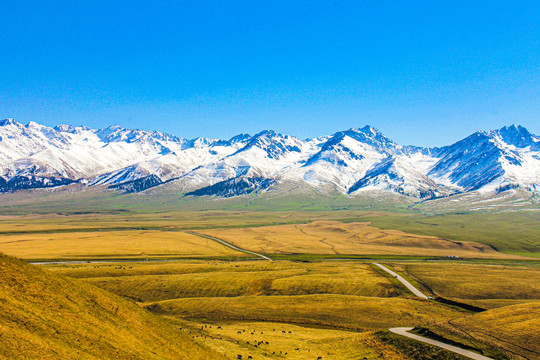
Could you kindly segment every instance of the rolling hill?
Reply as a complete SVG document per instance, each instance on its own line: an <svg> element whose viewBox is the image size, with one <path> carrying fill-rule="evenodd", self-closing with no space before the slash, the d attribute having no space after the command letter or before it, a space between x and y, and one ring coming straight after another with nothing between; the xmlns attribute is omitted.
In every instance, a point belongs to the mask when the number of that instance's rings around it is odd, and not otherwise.
<svg viewBox="0 0 540 360"><path fill-rule="evenodd" d="M31 265L21 260L0 254L0 358L5 359L166 359L221 359L220 355L198 344L187 334L142 309L137 305L117 296L79 281L63 277Z"/></svg>

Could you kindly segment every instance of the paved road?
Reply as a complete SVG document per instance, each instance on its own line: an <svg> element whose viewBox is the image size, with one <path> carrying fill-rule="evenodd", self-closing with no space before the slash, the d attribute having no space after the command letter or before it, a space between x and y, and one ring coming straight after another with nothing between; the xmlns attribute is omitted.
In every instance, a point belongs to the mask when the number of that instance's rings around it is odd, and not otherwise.
<svg viewBox="0 0 540 360"><path fill-rule="evenodd" d="M187 231L187 233L212 240L220 243L226 246L235 250L254 255L262 258L269 261L273 261L272 259L264 255L251 251L240 248L224 240L211 236L191 231Z"/></svg>
<svg viewBox="0 0 540 360"><path fill-rule="evenodd" d="M420 298L424 299L428 299L428 297L421 292L410 283L402 277L384 266L378 263L372 263L393 276L410 290L415 295Z"/></svg>
<svg viewBox="0 0 540 360"><path fill-rule="evenodd" d="M419 341L439 347L447 350L467 357L476 360L495 360L492 358L488 357L454 346L424 337L409 333L407 332L413 329L412 327L401 327L399 328L392 328L388 330L393 333L413 339Z"/></svg>

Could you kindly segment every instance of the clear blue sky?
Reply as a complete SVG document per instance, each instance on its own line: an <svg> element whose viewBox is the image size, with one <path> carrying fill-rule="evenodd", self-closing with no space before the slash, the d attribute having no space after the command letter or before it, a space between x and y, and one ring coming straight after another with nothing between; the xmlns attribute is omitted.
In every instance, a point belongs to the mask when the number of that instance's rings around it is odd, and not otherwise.
<svg viewBox="0 0 540 360"><path fill-rule="evenodd" d="M130 128L154 129L189 138L200 136L227 138L240 132L254 133L268 128L305 138L370 124L401 144L434 145L448 144L474 131L496 128L515 122L540 135L540 1L387 1L383 0L329 1L260 0L238 1L7 1L0 2L0 118L11 117L22 123L34 121L48 125L64 123L100 127L117 124Z"/></svg>

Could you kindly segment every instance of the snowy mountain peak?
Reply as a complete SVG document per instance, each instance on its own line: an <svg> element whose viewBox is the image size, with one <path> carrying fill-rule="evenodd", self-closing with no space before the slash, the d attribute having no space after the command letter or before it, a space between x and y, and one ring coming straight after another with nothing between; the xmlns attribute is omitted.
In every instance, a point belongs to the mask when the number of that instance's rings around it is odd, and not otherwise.
<svg viewBox="0 0 540 360"><path fill-rule="evenodd" d="M246 133L242 133L235 136L228 140L230 141L227 141L231 144L239 143L244 142L245 142L252 137L250 135Z"/></svg>
<svg viewBox="0 0 540 360"><path fill-rule="evenodd" d="M134 142L151 138L155 140L171 141L172 142L182 143L184 140L175 136L163 133L156 131L148 131L137 129L126 129L118 125L114 125L109 127L95 131L96 135L103 141L108 143L113 142Z"/></svg>
<svg viewBox="0 0 540 360"><path fill-rule="evenodd" d="M397 144L385 136L379 131L375 128L368 125L360 129L354 128L345 131L339 132L334 135L335 137L348 136L359 142L367 144L380 151L386 152L395 150L399 147Z"/></svg>
<svg viewBox="0 0 540 360"><path fill-rule="evenodd" d="M5 118L7 119L0 120L0 126L16 125L21 126L21 124L20 124L12 118Z"/></svg>
<svg viewBox="0 0 540 360"><path fill-rule="evenodd" d="M487 134L492 137L498 137L508 145L512 145L519 148L524 148L528 146L538 147L540 140L540 138L532 134L525 128L521 126L512 125L510 126L506 126L500 129L488 132Z"/></svg>
<svg viewBox="0 0 540 360"><path fill-rule="evenodd" d="M266 156L271 159L277 160L285 156L291 152L301 153L302 143L299 139L292 136L279 134L272 130L264 130L250 138L244 147L237 151L234 155L244 152L254 148L257 148L265 152Z"/></svg>

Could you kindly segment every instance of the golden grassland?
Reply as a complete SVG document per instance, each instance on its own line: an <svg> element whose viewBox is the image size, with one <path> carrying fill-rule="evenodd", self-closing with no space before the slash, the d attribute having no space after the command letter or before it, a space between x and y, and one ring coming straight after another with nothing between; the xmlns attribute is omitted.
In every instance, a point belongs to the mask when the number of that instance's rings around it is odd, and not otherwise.
<svg viewBox="0 0 540 360"><path fill-rule="evenodd" d="M188 298L168 300L146 304L145 307L154 313L183 318L194 318L214 320L259 321L281 322L314 326L322 326L342 328L358 331L377 330L397 326L406 326L427 325L431 323L459 316L461 312L437 303L414 299L398 298L383 298L328 294L317 295L275 296L206 297L202 298Z"/></svg>
<svg viewBox="0 0 540 360"><path fill-rule="evenodd" d="M76 210L63 201L59 204L41 204L36 209L11 205L2 202L0 220L0 233L4 235L23 232L62 232L73 231L133 229L143 228L147 230L187 230L262 226L307 223L314 221L371 222L373 226L381 229L400 230L413 234L439 237L462 242L472 241L494 246L500 252L526 256L540 256L540 239L537 225L540 213L535 211L504 212L489 214L478 212L454 214L426 214L397 208L390 211L375 211L379 207L336 206L308 207L304 208L300 206L282 207L272 201L267 201L268 209L244 205L240 208L225 208L218 210L209 210L208 206L223 201L204 202L204 206L180 211L167 207L163 202L155 203L156 207L148 207L145 199L136 194L137 202L130 206L92 207L86 202L81 202ZM32 204L36 203L35 193L28 193L29 199ZM116 205L122 200L115 196L112 205ZM2 199L9 197L14 194L3 194Z"/></svg>
<svg viewBox="0 0 540 360"><path fill-rule="evenodd" d="M237 355L257 357L266 354L270 358L311 358L310 349L331 359L361 358L373 359L418 357L419 351L425 359L440 358L442 350L418 344L389 334L382 336L372 332L396 326L418 326L431 329L452 340L489 351L495 347L491 340L475 334L465 339L462 333L450 332L444 327L458 319L475 319L477 315L467 317L468 312L432 301L419 300L409 295L391 278L382 275L369 264L359 261L321 261L309 262L283 261L195 261L191 260L159 263L143 262L88 264L50 265L46 267L63 275L79 278L115 293L140 302L146 309L180 323L182 328L197 340L202 341L221 353L235 359ZM505 301L525 302L535 295L537 267L480 265L476 264L423 262L392 264L397 270L416 275L408 269L426 266L428 274L449 280L448 291L463 287L465 293L485 294L486 290L498 289L497 298L514 297ZM512 292L501 286L500 277L506 273L510 282L514 281ZM534 325L528 322L535 313L524 308L522 315L523 324ZM271 333L263 338L270 344L260 344L256 332ZM459 359L445 352L444 359ZM472 272L472 277L464 276L468 270Z"/></svg>
<svg viewBox="0 0 540 360"><path fill-rule="evenodd" d="M246 322L280 323L282 328L288 324L311 328L308 332L321 328L346 331L341 340L321 342L321 347L313 347L338 358L347 352L362 354L368 358L383 358L383 346L375 345L381 341L371 335L353 336L356 340L349 342L350 332L363 332L383 329L393 326L427 325L434 322L462 316L463 312L437 303L399 296L403 294L400 286L395 284L388 278L379 274L370 264L355 261L340 262L245 261L239 262L211 261L185 261L160 263L138 262L107 264L51 265L46 268L68 276L77 277L98 286L142 303L148 309L158 314L186 321L196 321L227 323L233 326L242 326ZM229 337L222 341L209 339L216 335L198 334L199 338L217 346L216 350L228 354L246 354L237 343L242 336L235 340ZM283 340L291 345L305 341L295 335L287 335ZM280 349L294 359L297 353Z"/></svg>
<svg viewBox="0 0 540 360"><path fill-rule="evenodd" d="M409 358L401 354L398 349L385 343L369 332L362 333L333 329L304 327L290 324L266 322L220 322L204 323L192 321L180 321L181 328L196 339L203 341L212 348L229 358L236 359L239 354L244 360L251 356L255 359L281 359L286 358L302 360L313 360L319 357L330 360L377 359L409 360Z"/></svg>
<svg viewBox="0 0 540 360"><path fill-rule="evenodd" d="M460 340L473 346L480 341L506 353L515 359L540 359L540 301L532 303L520 304L494 309L484 312L455 319L452 319L432 327L433 330L449 337L453 335L458 336Z"/></svg>
<svg viewBox="0 0 540 360"><path fill-rule="evenodd" d="M258 261L233 263L213 261L167 262L163 263L129 262L110 264L82 264L46 266L57 274L6 256L0 256L0 302L7 310L0 314L0 359L164 359L175 358L204 359L236 358L241 354L243 358L306 359L354 359L358 358L411 360L395 347L386 343L372 333L352 331L345 329L380 328L398 322L429 324L433 321L463 315L461 312L420 300L386 298L384 304L377 304L379 298L346 295L284 296L251 296L191 298L191 307L196 306L201 320L185 319L173 313L174 318L154 316L126 300L84 283L83 279L91 282L100 272L116 279L143 276L200 275L223 271L227 279L259 272L264 273L281 272L287 278L310 276L318 272L329 276L318 289L325 292L331 274L350 273L352 283L357 282L358 289L373 291L388 287L388 280L378 275L367 264L315 263L311 264L290 262L273 263ZM225 306L240 316L240 320L220 320L208 323L208 315ZM245 321L244 315L264 320ZM266 322L268 315L275 317L277 322ZM356 314L352 320L344 321L348 314ZM82 279L69 279L63 275L77 276ZM156 311L156 305L151 303L146 306ZM345 287L342 283L338 288L345 292ZM262 314L259 308L268 308ZM289 311L282 315L284 307Z"/></svg>
<svg viewBox="0 0 540 360"><path fill-rule="evenodd" d="M220 359L221 355L199 344L187 335L161 319L150 314L131 302L77 280L65 278L31 265L23 261L0 254L0 358L5 359L175 359L183 358L198 359Z"/></svg>
<svg viewBox="0 0 540 360"><path fill-rule="evenodd" d="M342 262L321 262L309 263L282 261L278 262L256 261L228 262L191 262L146 263L142 262L125 264L101 264L59 265L47 267L57 272L72 277L85 278L86 281L117 294L142 302L147 302L190 297L225 297L255 295L284 295L337 294L387 297L402 294L388 279L379 275L369 264Z"/></svg>
<svg viewBox="0 0 540 360"><path fill-rule="evenodd" d="M402 263L393 266L398 270L402 270L430 288L436 294L444 297L461 300L481 306L492 307L505 306L516 302L540 300L540 268L536 267L489 265L483 265L456 263L451 264L422 262L424 263Z"/></svg>
<svg viewBox="0 0 540 360"><path fill-rule="evenodd" d="M129 258L164 257L185 257L196 256L205 257L226 256L243 257L247 255L213 241L183 232L170 231L135 230L131 231L103 231L62 233L18 234L0 237L0 251L10 255L28 259L55 259L104 258L108 257L112 258L125 257Z"/></svg>
<svg viewBox="0 0 540 360"><path fill-rule="evenodd" d="M184 232L190 230L221 238L246 249L271 254L306 254L308 260L318 260L317 255L359 255L438 256L455 255L499 263L520 257L500 253L489 246L475 242L415 234L395 230L392 225L395 214L387 222L384 230L358 220L358 216L378 217L379 213L362 211L308 212L189 211L160 213L62 214L4 216L0 218L0 250L29 259L130 259L124 262L47 265L58 275L45 286L49 275L24 278L21 301L9 288L0 288L0 307L9 306L10 310L0 315L0 342L10 342L6 348L0 347L0 357L43 358L130 358L125 354L137 354L132 358L220 358L195 342L208 345L231 359L238 355L258 357L312 359L384 358L407 359L400 344L409 340L390 342L372 332L394 326L421 326L440 331L460 339L470 330L474 340L490 344L498 342L495 331L489 336L481 334L483 326L496 326L495 317L505 313L494 313L493 319L478 317L479 328L473 330L472 317L458 308L414 298L394 279L359 261L249 261L250 256L210 240ZM442 296L488 307L535 301L538 297L539 270L533 266L488 266L483 264L443 263L403 263L393 264L395 268ZM538 313L528 308L515 308L515 322L508 327L519 332L518 325L537 326L530 318ZM267 335L268 342L254 346L255 334L248 333L249 327ZM463 332L450 332L446 327L456 320ZM185 258L185 261L157 262L135 260ZM149 314L126 298L159 315ZM531 333L523 330L513 341ZM312 358L310 348L320 353ZM235 258L244 261L220 261ZM80 319L72 315L81 312Z"/></svg>
<svg viewBox="0 0 540 360"><path fill-rule="evenodd" d="M476 258L519 258L514 255L503 254L494 250L491 246L472 241L457 241L450 235L444 238L417 234L409 223L410 233L392 229L390 220L384 223L385 229L372 226L368 221L358 223L358 219L407 219L424 226L423 217L406 214L393 214L364 211L232 211L147 212L122 211L115 213L103 213L65 214L59 213L16 215L0 215L0 232L5 238L0 245L0 251L23 257L32 252L31 245L36 249L28 258L56 259L66 254L55 254L56 249L60 251L67 248L64 240L74 239L81 251L74 253L74 257L98 257L102 255L94 249L85 249L80 240L96 238L99 246L108 246L106 256L157 256L186 256L190 257L221 256L244 256L229 249L214 252L205 250L211 245L201 247L201 251L190 250L188 245L185 252L177 252L168 240L187 237L183 230L193 230L206 233L229 241L247 249L272 254L345 255L438 256L453 255ZM150 243L155 240L149 249L138 247L136 242L128 246L121 240L125 237L144 238ZM42 244L32 241L47 241L45 246L52 250L40 255ZM103 240L104 234L110 237L110 244ZM117 249L112 248L115 240L119 240ZM507 238L506 243L510 244L517 239ZM57 249L51 239L60 241ZM489 239L482 238L484 242L490 243ZM433 226L434 232L441 226Z"/></svg>
<svg viewBox="0 0 540 360"><path fill-rule="evenodd" d="M456 319L467 318L467 312L435 302L417 299L403 292L401 286L378 272L369 264L358 261L324 261L308 262L286 261L248 261L188 260L184 261L158 262L131 261L127 262L46 265L46 268L58 274L73 277L80 281L96 285L129 299L139 301L143 307L181 327L182 333L224 355L234 359L237 355L259 357L277 358L314 359L321 355L325 359L363 358L370 359L416 359L415 344L403 339L388 339L373 332L396 326L419 326L440 331L457 341L463 341L462 337L443 329L441 324L448 324ZM421 347L426 356L440 356L440 350ZM475 342L485 347L489 341L474 335ZM475 265L483 268L486 273L498 267ZM531 285L524 282L521 286L526 289ZM400 264L394 264L397 269L404 270ZM453 360L459 357L445 357Z"/></svg>
<svg viewBox="0 0 540 360"><path fill-rule="evenodd" d="M515 256L499 253L489 246L473 242L459 242L432 236L416 235L396 230L383 230L372 226L366 222L343 223L334 221L316 221L308 224L281 225L247 228L221 229L213 229L200 231L205 234L223 239L240 247L267 254L334 254L338 255L357 254L443 256L453 255L463 257L486 258L518 258Z"/></svg>

